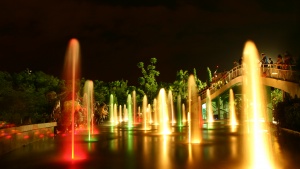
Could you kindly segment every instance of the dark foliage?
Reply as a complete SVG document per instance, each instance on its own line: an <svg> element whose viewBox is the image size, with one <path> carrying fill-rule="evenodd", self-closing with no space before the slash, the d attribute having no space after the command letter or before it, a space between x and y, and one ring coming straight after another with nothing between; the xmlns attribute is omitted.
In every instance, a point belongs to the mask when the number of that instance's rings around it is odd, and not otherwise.
<svg viewBox="0 0 300 169"><path fill-rule="evenodd" d="M279 122L279 126L283 128L286 128L297 131L300 131L300 100L299 98L289 99L291 98L284 100L283 102L279 102L275 107L274 111L274 115L275 121L277 121Z"/></svg>

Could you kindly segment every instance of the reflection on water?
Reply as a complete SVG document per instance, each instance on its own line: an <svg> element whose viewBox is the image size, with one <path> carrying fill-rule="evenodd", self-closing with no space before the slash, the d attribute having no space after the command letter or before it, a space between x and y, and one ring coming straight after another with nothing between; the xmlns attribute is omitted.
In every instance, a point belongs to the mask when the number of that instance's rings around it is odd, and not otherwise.
<svg viewBox="0 0 300 169"><path fill-rule="evenodd" d="M71 143L70 135L66 134L65 136L59 135L53 139L41 141L8 153L0 158L1 168L6 165L10 168L53 168L57 169L62 168L144 168L148 169L163 168L214 168L236 169L243 168L243 157L245 156L242 147L242 130L238 127L236 132L231 132L231 127L228 123L214 122L209 130L205 129L201 130L202 138L203 141L199 144L187 144L186 137L187 127L172 127L174 132L169 135L161 135L155 130L150 130L146 132L143 130L128 129L126 125L123 127L115 127L112 133L110 127L101 126L98 130L102 131L95 135L98 141L92 142L85 141L85 135L76 135L75 141L78 146L77 150L81 150L86 158L73 162L63 159L64 148L71 146L64 146ZM300 157L299 153L300 149L299 142L299 137L292 137L281 134L271 141L274 150L273 154L274 158L277 163L278 168L289 169L298 164ZM37 161L35 164L30 161Z"/></svg>

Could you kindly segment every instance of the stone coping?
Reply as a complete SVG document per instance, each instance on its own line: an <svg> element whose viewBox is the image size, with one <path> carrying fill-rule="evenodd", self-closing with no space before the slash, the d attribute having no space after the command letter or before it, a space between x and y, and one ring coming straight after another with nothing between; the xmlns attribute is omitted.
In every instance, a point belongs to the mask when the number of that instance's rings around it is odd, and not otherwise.
<svg viewBox="0 0 300 169"><path fill-rule="evenodd" d="M282 130L295 135L300 136L300 132L289 129L285 128L281 128Z"/></svg>
<svg viewBox="0 0 300 169"><path fill-rule="evenodd" d="M0 137L1 137L7 134L13 134L20 133L33 130L37 130L37 129L53 127L57 126L57 122L51 122L49 123L44 123L34 124L26 125L15 127L0 129Z"/></svg>

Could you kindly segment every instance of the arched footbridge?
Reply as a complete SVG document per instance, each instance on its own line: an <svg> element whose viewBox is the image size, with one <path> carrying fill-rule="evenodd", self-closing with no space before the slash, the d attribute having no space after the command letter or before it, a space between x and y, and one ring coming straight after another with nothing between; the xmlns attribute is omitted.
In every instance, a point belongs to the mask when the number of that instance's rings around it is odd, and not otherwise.
<svg viewBox="0 0 300 169"><path fill-rule="evenodd" d="M292 97L300 97L300 87L299 82L300 72L295 70L295 65L286 66L284 70L283 67L275 64L270 65L262 65L261 70L262 81L263 85L280 89L287 93ZM237 66L225 73L217 75L222 77L214 77L212 85L210 87L200 92L202 103L206 102L206 94L208 89L210 90L210 95L211 99L215 98L232 88L238 85L242 85L243 81L243 70L242 66Z"/></svg>

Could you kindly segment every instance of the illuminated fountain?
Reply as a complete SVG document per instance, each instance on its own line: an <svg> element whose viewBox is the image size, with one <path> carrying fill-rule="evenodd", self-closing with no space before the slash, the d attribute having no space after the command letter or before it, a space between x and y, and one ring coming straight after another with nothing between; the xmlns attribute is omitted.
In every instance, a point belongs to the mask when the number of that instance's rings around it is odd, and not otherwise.
<svg viewBox="0 0 300 169"><path fill-rule="evenodd" d="M94 91L93 82L90 80L89 80L85 82L84 89L84 95L83 106L84 106L87 113L87 119L88 137L88 141L91 141L91 134L93 134L93 114L94 96Z"/></svg>
<svg viewBox="0 0 300 169"><path fill-rule="evenodd" d="M72 98L65 102L72 115L72 145L67 133L58 133L56 138L46 142L31 143L34 146L24 146L0 157L1 167L8 168L90 168L101 165L101 168L234 168L246 169L261 168L265 169L273 168L274 161L288 169L298 165L299 154L297 150L299 141L293 137L288 139L285 134L280 135L275 139L270 138L271 133L266 122L265 112L266 106L260 76L257 59L258 55L255 46L252 42L247 42L244 53L244 76L242 81L244 94L243 95L243 116L237 127L245 129L233 134L224 123L219 122L213 123L213 130L202 130L201 113L201 99L198 95L194 77L190 76L188 84L188 101L182 105L180 95L177 99L177 123L188 127L171 128L171 112L165 90L161 89L158 96L153 102L153 120L158 130L150 130L146 132L138 130L133 130L134 115L137 111L133 111L135 102L129 93L127 100L127 104L122 107L120 105L116 121L123 120L127 129L119 127L110 130L104 125L96 126L102 130L94 136L100 141L92 143L79 142L80 136L76 135L76 143L74 147L74 113L79 106L75 96L78 90L75 81L78 77L77 64L73 59L77 59L79 46L77 40L73 39L70 43L70 47L68 51L70 55L69 68L67 66L69 82L67 88L72 92ZM144 124L148 125L152 118L148 117L147 113L151 112L151 106L144 101L142 112L145 117ZM114 116L117 111L117 107L111 94L110 99L110 122ZM68 149L69 160L72 148L72 161L62 161L59 155L64 148ZM0 134L5 141L11 137L4 132ZM83 159L84 156L88 160L78 162L73 159ZM91 94L85 94L85 99L92 98ZM231 111L234 98L230 96ZM188 125L186 121L186 111L188 111ZM88 81L86 86L91 86L92 82ZM17 159L23 162L18 166L18 164ZM85 107L93 103L84 103ZM17 137L24 137L18 132ZM92 86L89 91L84 93L91 93ZM208 110L212 108L207 104ZM33 160L37 162L25 162ZM31 136L27 134L26 139ZM211 116L207 114L207 118ZM180 144L183 142L188 144Z"/></svg>
<svg viewBox="0 0 300 169"><path fill-rule="evenodd" d="M187 121L186 115L186 111L185 104L182 104L182 122L183 126L185 126Z"/></svg>
<svg viewBox="0 0 300 169"><path fill-rule="evenodd" d="M128 94L127 101L127 117L128 119L127 124L128 128L134 127L133 126L133 119L132 104L132 99L130 94Z"/></svg>
<svg viewBox="0 0 300 169"><path fill-rule="evenodd" d="M136 118L136 123L140 123L140 117L141 111L140 106L138 106L137 111L137 117L134 117L135 120Z"/></svg>
<svg viewBox="0 0 300 169"><path fill-rule="evenodd" d="M157 101L156 97L153 101L153 125L158 125L159 122L157 121L159 121L158 118L157 103Z"/></svg>
<svg viewBox="0 0 300 169"><path fill-rule="evenodd" d="M234 101L234 94L232 89L230 89L229 94L229 105L230 121L230 125L233 126L237 125L238 124L236 118L235 108Z"/></svg>
<svg viewBox="0 0 300 169"><path fill-rule="evenodd" d="M119 109L118 114L119 118L117 119L119 119L119 123L123 122L124 120L124 116L122 111L122 107L123 106L119 105Z"/></svg>
<svg viewBox="0 0 300 169"><path fill-rule="evenodd" d="M256 47L254 43L250 41L247 41L243 53L243 66L244 70L243 81L243 99L244 113L243 117L244 123L244 148L247 153L245 159L247 159L246 164L249 168L262 168L264 169L273 168L273 161L271 156L272 152L271 144L270 131L267 122L265 106L266 106L265 91L263 87L261 75L259 65L259 55Z"/></svg>
<svg viewBox="0 0 300 169"><path fill-rule="evenodd" d="M202 97L198 96L198 104L199 118L199 127L202 128L203 122L203 118L202 115L203 117L202 113L203 115L202 110L202 105L201 98Z"/></svg>
<svg viewBox="0 0 300 169"><path fill-rule="evenodd" d="M117 109L117 105L115 102L113 109L113 125L117 125L119 122Z"/></svg>
<svg viewBox="0 0 300 169"><path fill-rule="evenodd" d="M114 107L113 109L114 105L114 98L112 94L110 94L110 98L109 109L109 116L110 120L109 120L111 124L114 124Z"/></svg>
<svg viewBox="0 0 300 169"><path fill-rule="evenodd" d="M182 121L182 111L181 107L182 109L181 104L181 97L179 94L177 97L177 121L178 121L177 125L179 126L183 126Z"/></svg>
<svg viewBox="0 0 300 169"><path fill-rule="evenodd" d="M201 133L199 125L200 123L199 112L200 112L199 108L198 91L196 85L195 80L193 75L191 75L188 80L188 115L189 119L188 121L189 123L188 140L189 143L200 143L201 141Z"/></svg>
<svg viewBox="0 0 300 169"><path fill-rule="evenodd" d="M168 100L169 108L171 116L171 121L172 127L176 122L174 112L173 97L172 92L170 89L168 92Z"/></svg>
<svg viewBox="0 0 300 169"><path fill-rule="evenodd" d="M147 111L149 115L149 124L152 124L153 123L152 112L151 106L152 105L148 104Z"/></svg>
<svg viewBox="0 0 300 169"><path fill-rule="evenodd" d="M71 144L71 158L75 160L75 135L75 117L76 92L78 91L78 87L76 83L80 76L79 74L80 70L79 68L80 54L80 48L79 43L77 39L71 39L66 53L64 69L65 76L66 80L66 84L70 90L71 96L72 109L71 110L71 125L72 129Z"/></svg>
<svg viewBox="0 0 300 169"><path fill-rule="evenodd" d="M137 122L136 123L137 112L136 107L137 109L136 100L136 93L135 89L132 93L132 102L131 100L132 104L131 108L132 106L133 116L132 114L133 118L133 123L136 124Z"/></svg>
<svg viewBox="0 0 300 169"><path fill-rule="evenodd" d="M211 90L207 89L207 93L206 108L207 108L206 115L207 117L206 118L207 122L213 122L214 120L213 116L213 112L211 100L210 91Z"/></svg>
<svg viewBox="0 0 300 169"><path fill-rule="evenodd" d="M147 112L148 107L146 106L148 106L147 97L148 96L144 95L143 100L142 110L143 122L143 126L144 130L147 130L148 128L148 110Z"/></svg>
<svg viewBox="0 0 300 169"><path fill-rule="evenodd" d="M123 109L124 116L123 120L124 122L128 122L128 113L127 109L126 104L124 104Z"/></svg>
<svg viewBox="0 0 300 169"><path fill-rule="evenodd" d="M159 121L158 132L162 134L170 134L171 132L169 117L169 113L167 99L165 89L161 88L163 89L160 89L157 100L157 110L159 118L158 117Z"/></svg>

